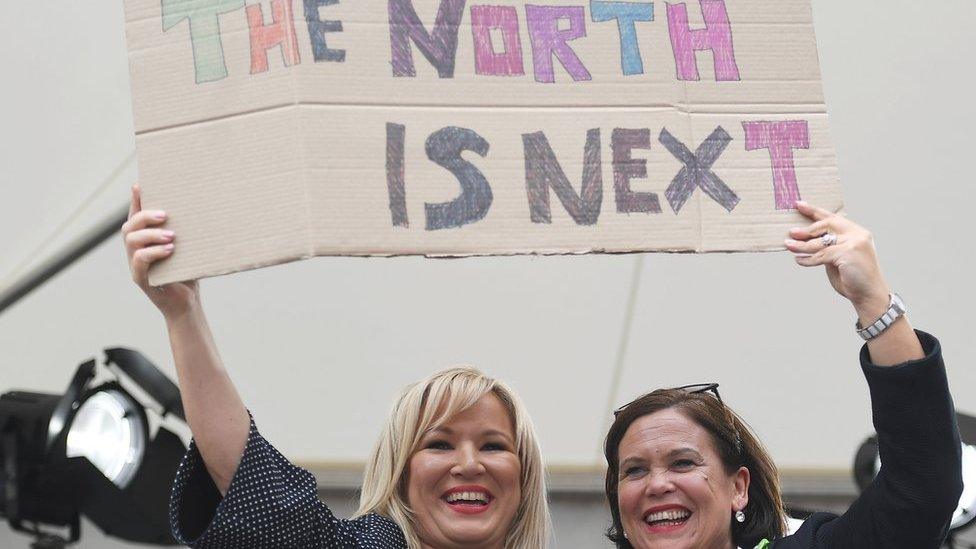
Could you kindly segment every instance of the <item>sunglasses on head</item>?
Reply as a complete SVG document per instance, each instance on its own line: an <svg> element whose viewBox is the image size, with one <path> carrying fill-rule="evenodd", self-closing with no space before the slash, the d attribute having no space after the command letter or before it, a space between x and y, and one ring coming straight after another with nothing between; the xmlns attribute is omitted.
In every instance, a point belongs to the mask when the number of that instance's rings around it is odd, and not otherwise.
<svg viewBox="0 0 976 549"><path fill-rule="evenodd" d="M734 439L733 442L737 453L741 454L742 450L742 441L729 410L725 405L718 390L719 383L700 383L671 388L667 390L680 390L690 394L700 394L707 393L713 395L722 408L733 434ZM647 396L643 395L614 410L613 414L614 418L631 405Z"/></svg>

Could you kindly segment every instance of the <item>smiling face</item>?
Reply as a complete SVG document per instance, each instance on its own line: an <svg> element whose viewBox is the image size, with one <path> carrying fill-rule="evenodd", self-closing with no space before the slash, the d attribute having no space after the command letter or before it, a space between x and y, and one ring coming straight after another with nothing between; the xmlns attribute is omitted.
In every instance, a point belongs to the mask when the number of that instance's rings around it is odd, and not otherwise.
<svg viewBox="0 0 976 549"><path fill-rule="evenodd" d="M673 407L636 419L628 428L619 445L618 503L622 526L629 542L637 549L734 549L730 530L732 515L748 503L749 470L744 467L730 473L725 468L708 431Z"/></svg>
<svg viewBox="0 0 976 549"><path fill-rule="evenodd" d="M446 549L459 547L492 549L501 548L513 522L521 500L520 478L521 466L516 450L514 429L509 412L498 397L490 393L478 400L476 404L452 417L438 428L425 434L418 449L410 459L407 492L408 504L414 512L417 532L425 548Z"/></svg>

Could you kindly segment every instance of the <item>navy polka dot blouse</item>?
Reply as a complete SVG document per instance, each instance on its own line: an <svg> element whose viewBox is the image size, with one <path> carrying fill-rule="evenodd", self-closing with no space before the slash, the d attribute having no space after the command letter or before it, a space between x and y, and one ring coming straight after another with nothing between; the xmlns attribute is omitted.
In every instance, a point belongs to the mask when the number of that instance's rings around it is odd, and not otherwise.
<svg viewBox="0 0 976 549"><path fill-rule="evenodd" d="M373 513L353 520L337 519L325 504L318 499L316 481L311 473L292 464L259 434L252 417L248 439L242 459L225 496L221 496L205 467L196 445L192 443L178 470L170 501L170 524L175 537L181 543L200 549L358 548L367 549L407 549L406 541L399 527L390 519Z"/></svg>

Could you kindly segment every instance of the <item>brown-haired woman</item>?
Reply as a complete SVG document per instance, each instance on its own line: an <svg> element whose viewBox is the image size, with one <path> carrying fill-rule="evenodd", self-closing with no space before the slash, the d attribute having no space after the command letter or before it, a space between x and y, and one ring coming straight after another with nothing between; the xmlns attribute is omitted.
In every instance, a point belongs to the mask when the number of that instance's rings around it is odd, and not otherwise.
<svg viewBox="0 0 976 549"><path fill-rule="evenodd" d="M881 273L870 233L848 219L800 202L797 209L814 222L806 228L792 230L786 245L803 267L824 265L833 288L852 303L868 340L859 357L869 386L883 465L875 480L841 517L823 512L811 516L794 535L787 535L777 470L766 450L746 425L719 397L717 383L654 391L618 409L604 446L607 463L606 490L613 518L607 535L620 548L653 549L732 549L739 547L862 549L871 548L938 549L946 535L948 524L962 491L960 441L938 340L911 328L900 300L892 294Z"/></svg>

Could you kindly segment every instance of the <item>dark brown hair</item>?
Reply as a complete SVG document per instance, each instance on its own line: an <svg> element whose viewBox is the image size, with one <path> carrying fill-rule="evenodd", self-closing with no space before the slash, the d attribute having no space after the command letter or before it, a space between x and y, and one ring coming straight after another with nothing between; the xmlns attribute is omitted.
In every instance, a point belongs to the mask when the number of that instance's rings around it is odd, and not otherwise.
<svg viewBox="0 0 976 549"><path fill-rule="evenodd" d="M753 547L764 539L774 539L785 535L786 527L778 472L772 460L763 446L741 418L714 396L706 393L690 393L681 389L661 389L643 396L619 410L606 438L604 451L607 462L606 491L612 520L606 535L621 549L632 549L630 542L624 537L618 502L619 460L619 445L630 425L639 418L663 410L673 408L705 429L710 435L715 448L729 474L744 466L750 471L749 498L745 510L746 520L742 524L730 519L732 541L740 547Z"/></svg>

